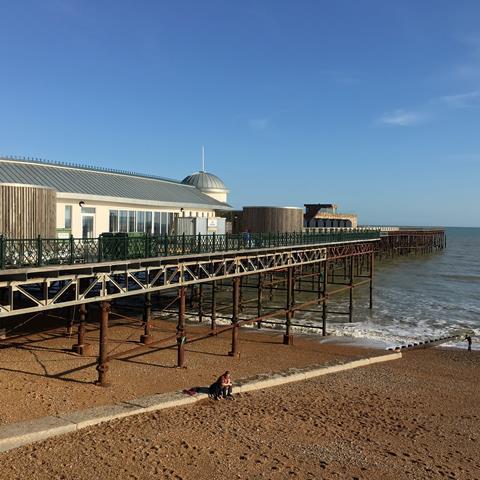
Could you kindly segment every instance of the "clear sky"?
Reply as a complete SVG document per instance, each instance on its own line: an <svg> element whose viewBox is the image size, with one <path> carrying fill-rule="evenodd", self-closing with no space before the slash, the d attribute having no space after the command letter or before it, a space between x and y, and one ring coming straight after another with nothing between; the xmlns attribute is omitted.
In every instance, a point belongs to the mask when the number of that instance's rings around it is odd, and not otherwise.
<svg viewBox="0 0 480 480"><path fill-rule="evenodd" d="M207 170L219 175L231 190L231 205L299 205L316 202L335 202L344 212L357 211L361 223L388 224L480 226L480 1L442 0L294 0L141 0L0 0L0 153L133 170L179 179L200 168L200 147L205 144Z"/></svg>

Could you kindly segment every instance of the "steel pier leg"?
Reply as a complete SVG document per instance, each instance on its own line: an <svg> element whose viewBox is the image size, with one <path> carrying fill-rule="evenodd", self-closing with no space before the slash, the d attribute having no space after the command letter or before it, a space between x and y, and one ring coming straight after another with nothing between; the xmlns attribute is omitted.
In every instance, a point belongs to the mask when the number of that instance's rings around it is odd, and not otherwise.
<svg viewBox="0 0 480 480"><path fill-rule="evenodd" d="M286 314L286 331L283 338L283 344L288 345L293 345L293 337L291 333L291 326L293 299L293 283L294 285L293 276L293 267L288 267L287 272L287 291Z"/></svg>
<svg viewBox="0 0 480 480"><path fill-rule="evenodd" d="M212 283L212 289L211 310L211 329L214 333L216 330L216 283L214 280Z"/></svg>
<svg viewBox="0 0 480 480"><path fill-rule="evenodd" d="M177 335L177 366L182 369L185 365L185 352L184 345L186 340L185 331L185 302L186 300L185 287L179 287L179 310L178 314Z"/></svg>
<svg viewBox="0 0 480 480"><path fill-rule="evenodd" d="M233 304L232 321L233 325L232 332L232 348L228 355L238 358L239 356L239 333L238 318L240 299L240 277L235 277L233 280Z"/></svg>
<svg viewBox="0 0 480 480"><path fill-rule="evenodd" d="M98 386L107 387L110 385L108 381L108 330L109 322L110 302L104 301L100 303L101 314L100 319L100 345L97 369L98 373L98 379L96 383Z"/></svg>
<svg viewBox="0 0 480 480"><path fill-rule="evenodd" d="M261 272L258 276L258 281L257 302L257 317L260 317L262 314L262 299L263 281ZM262 325L262 322L258 320L257 324L257 328L261 329Z"/></svg>
<svg viewBox="0 0 480 480"><path fill-rule="evenodd" d="M328 262L326 259L324 263L323 274L323 278L322 291L323 295L322 314L322 336L326 336L327 334L326 328L327 324L327 316L328 312L327 307L327 290L328 268Z"/></svg>
<svg viewBox="0 0 480 480"><path fill-rule="evenodd" d="M144 305L143 318L144 334L140 338L140 343L147 344L153 342L153 337L150 330L151 324L152 303L151 298L151 293L146 293L144 297Z"/></svg>
<svg viewBox="0 0 480 480"><path fill-rule="evenodd" d="M85 343L86 324L86 320L87 310L86 304L81 304L78 311L79 317L78 329L77 336L77 343L72 346L72 351L80 355L85 356L89 355L91 352L91 345Z"/></svg>
<svg viewBox="0 0 480 480"><path fill-rule="evenodd" d="M369 280L370 278L369 287L369 308L372 309L373 307L373 284L374 264L374 255L373 251L370 255L369 270Z"/></svg>
<svg viewBox="0 0 480 480"><path fill-rule="evenodd" d="M75 313L75 306L73 306L67 309L68 315L68 316L66 324L66 335L71 336L73 332L73 328Z"/></svg>
<svg viewBox="0 0 480 480"><path fill-rule="evenodd" d="M203 319L203 284L201 284L199 285L198 296L198 313L199 323L202 323Z"/></svg>
<svg viewBox="0 0 480 480"><path fill-rule="evenodd" d="M353 297L354 281L355 261L355 257L351 255L350 262L350 279L349 286L350 284L349 294L349 323L352 323L353 319Z"/></svg>

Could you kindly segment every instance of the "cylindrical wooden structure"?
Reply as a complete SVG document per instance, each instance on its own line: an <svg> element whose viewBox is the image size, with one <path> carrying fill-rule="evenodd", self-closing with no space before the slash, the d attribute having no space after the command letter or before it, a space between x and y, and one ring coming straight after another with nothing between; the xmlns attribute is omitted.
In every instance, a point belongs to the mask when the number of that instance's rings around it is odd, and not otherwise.
<svg viewBox="0 0 480 480"><path fill-rule="evenodd" d="M280 207L258 206L243 207L243 227L244 231L249 231L253 233L286 232L301 231L303 227L303 209L295 207Z"/></svg>
<svg viewBox="0 0 480 480"><path fill-rule="evenodd" d="M52 188L29 185L5 184L0 184L0 235L4 235L9 238L17 239L34 238L40 235L42 238L56 238L56 191Z"/></svg>

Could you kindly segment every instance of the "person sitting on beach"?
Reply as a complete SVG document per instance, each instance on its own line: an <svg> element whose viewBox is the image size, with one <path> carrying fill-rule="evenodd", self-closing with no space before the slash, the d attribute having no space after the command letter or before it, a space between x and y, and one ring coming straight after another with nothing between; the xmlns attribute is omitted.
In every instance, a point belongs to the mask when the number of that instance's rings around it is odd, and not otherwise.
<svg viewBox="0 0 480 480"><path fill-rule="evenodd" d="M233 399L232 390L232 380L229 371L225 371L217 380L216 382L209 387L209 395L215 399L215 400L219 400L220 398Z"/></svg>
<svg viewBox="0 0 480 480"><path fill-rule="evenodd" d="M472 343L472 339L471 335L466 335L465 338L466 342L467 340L468 346L468 351L471 352Z"/></svg>

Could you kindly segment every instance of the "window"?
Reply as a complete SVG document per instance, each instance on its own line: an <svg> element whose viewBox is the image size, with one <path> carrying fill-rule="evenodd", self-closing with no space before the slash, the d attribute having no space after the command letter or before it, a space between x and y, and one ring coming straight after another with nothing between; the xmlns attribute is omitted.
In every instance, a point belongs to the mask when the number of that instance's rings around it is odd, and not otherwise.
<svg viewBox="0 0 480 480"><path fill-rule="evenodd" d="M141 211L140 211L138 212L137 213L137 232L144 232L145 230L145 212Z"/></svg>
<svg viewBox="0 0 480 480"><path fill-rule="evenodd" d="M65 215L64 228L67 229L71 229L72 227L72 206L70 205L65 205Z"/></svg>
<svg viewBox="0 0 480 480"><path fill-rule="evenodd" d="M154 235L159 235L160 233L160 220L161 216L160 212L154 212Z"/></svg>
<svg viewBox="0 0 480 480"><path fill-rule="evenodd" d="M176 218L178 218L178 214L176 213L168 213L168 233L169 235L173 235L177 232L175 232L175 228Z"/></svg>
<svg viewBox="0 0 480 480"><path fill-rule="evenodd" d="M166 234L168 231L167 226L168 228L168 215L166 212L162 212L161 215L161 234Z"/></svg>
<svg viewBox="0 0 480 480"><path fill-rule="evenodd" d="M95 214L96 212L96 211L95 207L81 207L81 213L84 214Z"/></svg>
<svg viewBox="0 0 480 480"><path fill-rule="evenodd" d="M118 210L110 210L109 217L109 232L114 233L118 231Z"/></svg>
<svg viewBox="0 0 480 480"><path fill-rule="evenodd" d="M128 231L131 232L135 232L136 230L136 212L134 211L129 211L128 214Z"/></svg>
<svg viewBox="0 0 480 480"><path fill-rule="evenodd" d="M119 213L119 227L118 231L121 232L127 232L127 211L123 210L120 210Z"/></svg>
<svg viewBox="0 0 480 480"><path fill-rule="evenodd" d="M152 212L148 211L146 213L146 233L150 234L152 231Z"/></svg>

